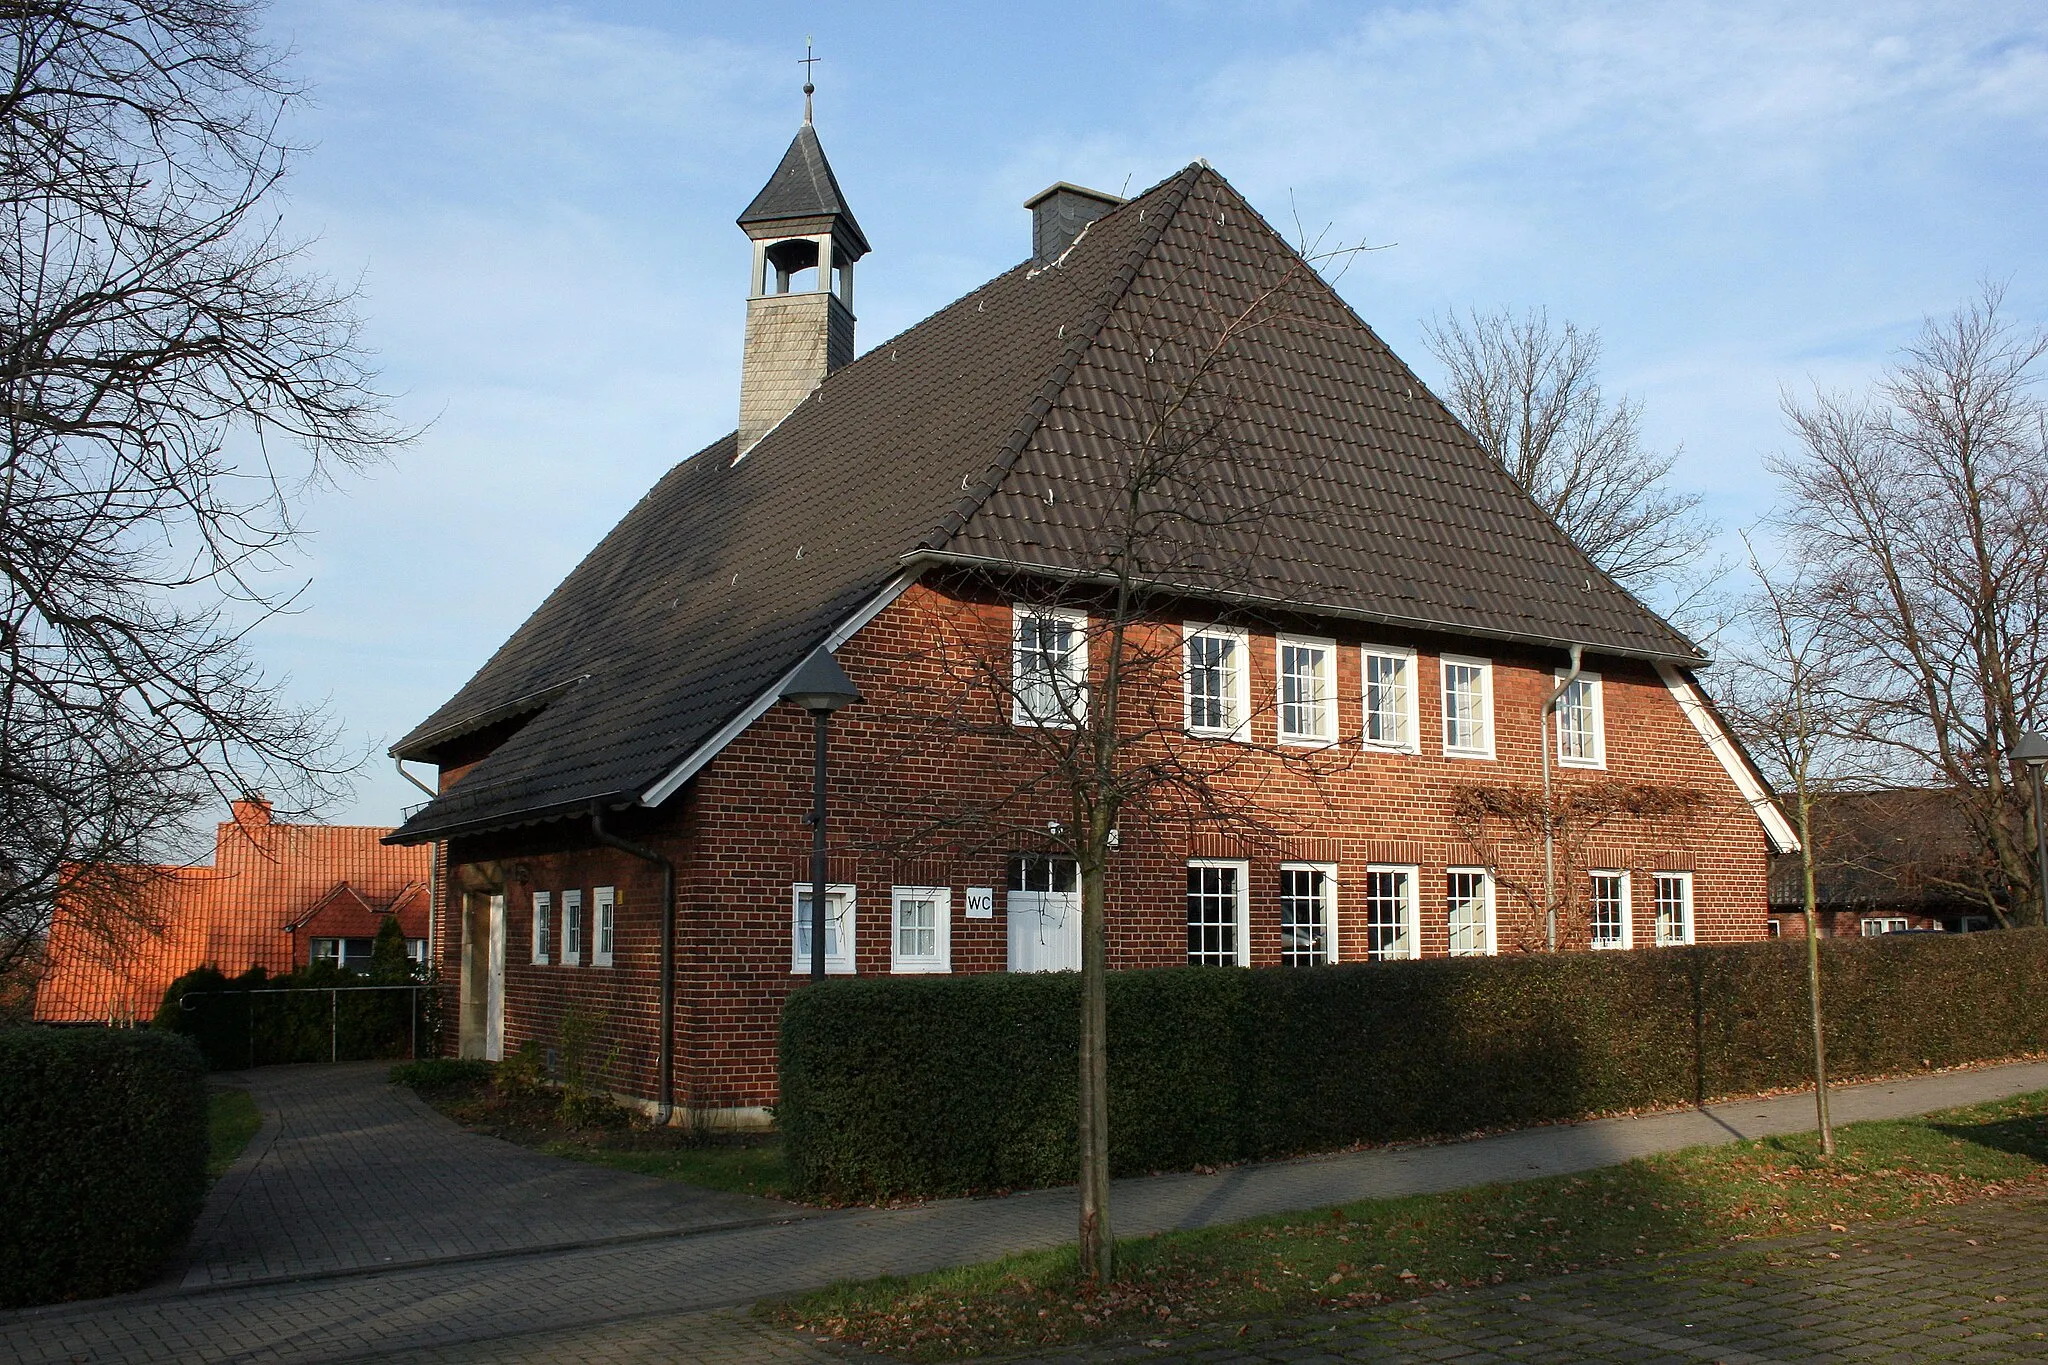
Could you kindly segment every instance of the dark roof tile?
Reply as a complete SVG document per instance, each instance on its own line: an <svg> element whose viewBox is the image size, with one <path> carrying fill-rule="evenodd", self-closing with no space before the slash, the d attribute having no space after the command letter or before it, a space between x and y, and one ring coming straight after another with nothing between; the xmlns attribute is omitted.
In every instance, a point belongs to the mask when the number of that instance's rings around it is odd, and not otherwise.
<svg viewBox="0 0 2048 1365"><path fill-rule="evenodd" d="M677 465L618 525L468 683L392 751L431 760L452 741L541 701L542 708L394 836L410 842L639 799L887 586L914 551L1070 575L1101 560L1103 503L1144 424L1145 388L1165 352L1244 314L1278 286L1287 300L1245 328L1224 369L1234 434L1252 450L1243 485L1264 504L1259 525L1221 529L1201 550L1209 570L1186 575L1188 587L1465 634L1584 645L1597 651L1692 662L1695 647L1593 567L1382 342L1216 173L1197 164L1092 223L1056 266L1015 268L836 372L740 461L729 436Z"/></svg>

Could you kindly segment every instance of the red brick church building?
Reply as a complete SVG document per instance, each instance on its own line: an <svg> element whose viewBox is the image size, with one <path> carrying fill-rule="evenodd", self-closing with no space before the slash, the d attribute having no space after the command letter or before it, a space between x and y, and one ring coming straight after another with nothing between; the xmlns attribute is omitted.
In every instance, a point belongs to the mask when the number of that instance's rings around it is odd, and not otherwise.
<svg viewBox="0 0 2048 1365"><path fill-rule="evenodd" d="M745 1121L774 1101L778 1011L807 973L812 724L781 692L813 651L830 650L863 695L831 724L828 969L863 974L1063 969L1079 960L1072 803L1046 762L1104 695L1115 650L1143 663L1118 676L1129 760L1196 775L1124 810L1107 879L1110 966L1274 966L1558 949L1634 950L1766 935L1766 854L1794 847L1791 832L1694 680L1701 650L1591 565L1385 344L1217 172L1198 162L1129 201L1062 184L1033 199L1030 259L856 359L852 272L869 248L808 121L739 223L754 243L738 430L671 469L460 691L392 750L440 769L439 791L391 839L444 845L442 969L461 985L461 1049L472 1056L554 1039L571 1009L601 1022L613 1088L654 1108Z"/></svg>

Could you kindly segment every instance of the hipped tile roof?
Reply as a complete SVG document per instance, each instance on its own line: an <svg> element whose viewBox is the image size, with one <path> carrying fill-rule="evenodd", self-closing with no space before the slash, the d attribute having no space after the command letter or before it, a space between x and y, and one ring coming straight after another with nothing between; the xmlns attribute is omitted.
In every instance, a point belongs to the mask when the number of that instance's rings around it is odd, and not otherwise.
<svg viewBox="0 0 2048 1365"><path fill-rule="evenodd" d="M161 925L161 933L133 928L109 940L95 934L60 895L36 998L34 1016L42 1021L120 1023L151 1019L171 981L200 965L212 965L231 976L258 965L275 974L293 969L293 940L288 926L342 895L385 912L401 912L408 924L425 922L419 891L431 875L431 849L392 847L382 842L389 828L271 823L266 818L219 823L213 865L157 868L158 877L143 884L147 915Z"/></svg>
<svg viewBox="0 0 2048 1365"><path fill-rule="evenodd" d="M730 436L680 463L640 502L461 690L391 751L431 762L452 740L524 710L533 717L393 836L411 842L637 801L920 558L947 558L1056 575L1085 572L1099 560L1103 500L1118 486L1116 467L1150 410L1161 355L1252 316L1221 373L1234 434L1255 451L1258 526L1217 533L1175 580L1191 591L1471 636L1585 646L1596 652L1697 664L1698 649L1591 565L1414 375L1220 175L1199 162L1096 221L1054 265L1020 265L835 373L739 462Z"/></svg>

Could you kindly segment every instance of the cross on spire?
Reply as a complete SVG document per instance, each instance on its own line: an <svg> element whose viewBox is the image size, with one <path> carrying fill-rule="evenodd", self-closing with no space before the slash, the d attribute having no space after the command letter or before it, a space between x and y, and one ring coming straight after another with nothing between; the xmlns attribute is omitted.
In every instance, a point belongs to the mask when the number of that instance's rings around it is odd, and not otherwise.
<svg viewBox="0 0 2048 1365"><path fill-rule="evenodd" d="M815 88L812 78L814 73L812 69L818 60L812 53L812 38L807 34L806 43L806 57L799 62L807 68L803 91L805 98L804 123L809 126L813 121L812 98Z"/></svg>

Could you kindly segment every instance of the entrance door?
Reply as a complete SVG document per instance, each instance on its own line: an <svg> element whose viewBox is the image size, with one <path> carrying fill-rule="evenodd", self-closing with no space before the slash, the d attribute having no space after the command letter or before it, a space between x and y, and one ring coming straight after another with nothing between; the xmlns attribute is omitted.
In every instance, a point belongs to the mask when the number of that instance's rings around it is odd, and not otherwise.
<svg viewBox="0 0 2048 1365"><path fill-rule="evenodd" d="M1006 911L1008 926L1008 968L1014 972L1071 971L1080 969L1081 945L1081 911L1077 863L1073 859L1025 854L1011 859Z"/></svg>
<svg viewBox="0 0 2048 1365"><path fill-rule="evenodd" d="M485 1059L493 1062L503 1060L504 1046L504 999L506 944L506 899L502 894L489 897L489 911Z"/></svg>

